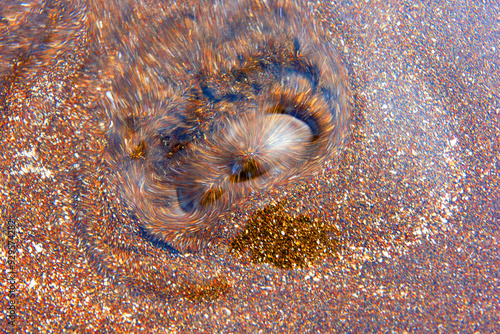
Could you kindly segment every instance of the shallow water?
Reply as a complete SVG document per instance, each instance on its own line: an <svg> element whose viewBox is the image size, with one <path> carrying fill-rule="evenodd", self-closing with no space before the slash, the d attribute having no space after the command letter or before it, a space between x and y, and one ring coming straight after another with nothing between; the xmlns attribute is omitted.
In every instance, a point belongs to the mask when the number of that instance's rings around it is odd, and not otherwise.
<svg viewBox="0 0 500 334"><path fill-rule="evenodd" d="M341 59L328 68L345 68L350 124L343 144L323 151L304 174L300 174L301 163L278 160L269 164L219 162L220 153L202 155L227 132L210 126L220 117L238 133L253 129L234 120L273 99L273 93L262 94L230 74L238 59L234 50L252 56L242 38L235 38L229 49L212 47L220 36L237 36L249 21L233 19L231 29L219 31L215 23L202 21L203 6L95 3L86 4L9 2L1 7L0 64L2 95L2 137L6 154L2 155L2 217L15 227L18 252L13 256L3 252L2 259L13 260L16 283L1 282L16 292L3 301L5 315L14 300L17 329L31 330L52 328L57 331L87 328L102 331L161 329L174 332L315 331L407 330L494 331L497 298L494 269L498 264L498 58L498 7L452 2L423 4L391 2L313 4L302 9L313 12L302 33L303 45L315 45L323 29L330 44L319 52L305 48L304 55L316 61L331 51ZM294 171L276 182L266 178L241 190L237 206L220 195L229 187L239 187L241 182L229 182L206 192L180 172L179 179L203 198L181 189L186 202L180 207L186 214L208 202L209 207L222 200L221 219L210 219L211 230L198 230L194 240L204 240L198 252L179 254L171 237L152 238L151 226L124 191L128 175L137 167L123 158L140 161L153 145L137 146L124 141L128 127L140 135L143 128L162 128L170 138L161 150L198 157L227 167L245 183L269 174L280 176L281 170ZM228 251L232 239L263 208L277 208L273 216L284 221L319 221L336 232L328 234L338 249L303 268L284 270L269 264L253 264L251 254L238 256ZM305 66L286 77L271 71L248 71L247 80L262 83L287 96L313 90L314 80L303 74ZM296 149L314 137L315 127L296 112L279 112L294 119L290 126L304 129L288 147L297 150L299 162L317 158L314 153ZM186 101L194 101L202 121L185 120ZM126 121L126 110L142 110L143 120ZM196 124L196 130L177 132L169 124ZM158 33L173 14L174 21L170 36ZM254 18L255 22L284 14L279 9ZM260 243L272 245L273 235L283 231L271 229ZM297 45L281 39L283 57ZM209 73L202 79L194 74L191 84L189 67ZM157 194L151 205L165 206L166 199ZM242 34L250 41L265 37L255 32ZM165 175L163 155L154 173ZM213 174L184 162L200 176ZM119 153L129 145L136 150L129 155ZM204 142L204 134L214 134L217 140ZM273 254L285 254L275 247L263 249ZM1 234L6 245L13 234ZM295 3L282 2L295 13ZM301 26L294 22L290 31L300 31ZM263 103L249 102L260 96ZM205 47L195 43L207 39ZM301 180L286 177L304 175Z"/></svg>

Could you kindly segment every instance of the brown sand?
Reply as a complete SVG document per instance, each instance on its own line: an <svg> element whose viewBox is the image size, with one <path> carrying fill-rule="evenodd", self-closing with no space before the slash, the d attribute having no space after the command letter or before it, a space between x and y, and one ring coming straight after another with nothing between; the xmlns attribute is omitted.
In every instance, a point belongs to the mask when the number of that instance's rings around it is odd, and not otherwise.
<svg viewBox="0 0 500 334"><path fill-rule="evenodd" d="M499 35L500 9L496 5L445 3L366 2L314 4L318 22L328 30L349 73L352 121L348 143L340 156L326 162L320 174L304 182L252 195L220 224L220 233L203 252L180 255L163 243L149 241L106 180L112 177L104 162L105 121L98 110L107 85L101 64L88 60L96 24L81 6L60 1L23 3L12 1L0 5L1 169L2 254L0 262L4 268L1 329L7 332L141 332L180 333L203 332L355 332L368 331L425 332L498 332L499 202ZM248 255L238 256L227 250L233 236L257 210L279 200L279 216L316 219L334 228L337 253L319 257L312 266L287 270L268 263L255 264ZM9 324L8 312L15 315L14 326Z"/></svg>

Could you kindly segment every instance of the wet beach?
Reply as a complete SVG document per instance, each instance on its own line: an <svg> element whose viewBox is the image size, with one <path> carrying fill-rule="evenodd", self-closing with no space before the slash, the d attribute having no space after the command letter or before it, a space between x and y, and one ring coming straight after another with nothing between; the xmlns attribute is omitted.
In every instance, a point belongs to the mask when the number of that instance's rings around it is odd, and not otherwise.
<svg viewBox="0 0 500 334"><path fill-rule="evenodd" d="M22 3L14 1L1 5L0 15L1 165L2 265L4 269L1 329L14 332L189 332L358 332L362 331L431 332L493 332L498 330L499 200L499 36L500 11L497 4L449 2L323 2L308 4L317 25L323 26L347 73L350 123L342 149L323 163L315 176L252 194L223 218L201 251L181 253L164 241L151 239L125 204L111 180L115 177L106 160L108 122L101 108L113 79L95 44L96 25L105 24L91 15L93 2L70 4L63 1ZM266 248L258 245L268 244L288 226L296 229L305 224L319 230L313 236L320 246L307 248L306 262L255 260L250 251L238 253L237 234L258 215L264 220L281 220L282 225L271 225L264 236L254 235L255 244L244 238L247 248L300 260L300 255L285 252L292 247L283 240ZM144 2L135 12L162 15L162 9L175 11L174 5L153 6ZM14 310L14 327L8 323L10 310ZM304 250L312 239L300 239ZM117 21L119 12L110 11Z"/></svg>

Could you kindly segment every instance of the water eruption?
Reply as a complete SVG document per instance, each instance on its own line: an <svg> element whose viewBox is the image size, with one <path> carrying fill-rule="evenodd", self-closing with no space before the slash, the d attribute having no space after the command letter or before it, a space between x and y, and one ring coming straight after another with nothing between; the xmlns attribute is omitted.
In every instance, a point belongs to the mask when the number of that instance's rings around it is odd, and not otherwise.
<svg viewBox="0 0 500 334"><path fill-rule="evenodd" d="M130 31L126 39L113 32L113 26L103 28L100 34L109 46L108 52L115 53L111 88L104 106L109 119L107 162L114 175L119 194L149 234L182 250L195 249L208 241L203 237L224 214L253 192L265 190L309 177L319 170L323 162L340 149L348 123L346 73L338 56L321 27L311 22L309 9L288 1L229 1L213 4L206 2L160 19L148 15L147 9L142 10L141 17L150 19L152 23L140 30ZM130 9L130 20L140 20Z"/></svg>

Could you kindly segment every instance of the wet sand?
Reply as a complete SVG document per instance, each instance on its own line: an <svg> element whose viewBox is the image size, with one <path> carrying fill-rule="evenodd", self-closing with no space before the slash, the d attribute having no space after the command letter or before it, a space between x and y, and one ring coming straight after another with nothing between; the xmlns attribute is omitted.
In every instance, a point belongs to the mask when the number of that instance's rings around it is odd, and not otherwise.
<svg viewBox="0 0 500 334"><path fill-rule="evenodd" d="M22 332L50 331L143 332L349 332L372 331L494 332L498 330L498 298L499 148L499 7L456 3L406 3L394 1L317 4L318 23L325 26L349 74L351 126L343 152L328 161L313 179L252 195L220 224L220 232L202 252L180 254L164 243L149 240L107 181L112 178L103 158L106 146L105 123L99 108L109 83L95 78L107 77L99 63L89 62L93 28L82 6L61 6L65 3L23 5L13 1L1 10L0 58L2 125L1 185L2 217L2 267L13 266L14 285L5 278L0 282L5 295L15 290L1 302L3 315L15 310L15 328L3 317L2 330ZM227 250L231 241L252 215L273 202L281 202L281 216L305 216L329 223L336 231L337 254L321 258L308 268L282 269L268 263L254 264L248 255L239 257ZM9 241L16 242L16 253L8 255ZM15 309L8 306L15 299Z"/></svg>

